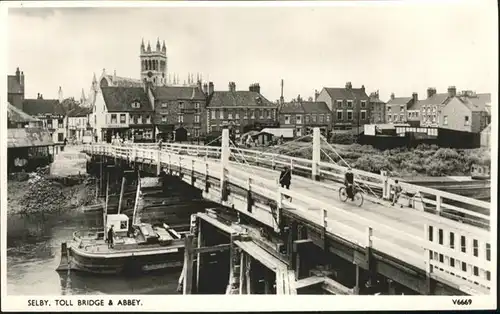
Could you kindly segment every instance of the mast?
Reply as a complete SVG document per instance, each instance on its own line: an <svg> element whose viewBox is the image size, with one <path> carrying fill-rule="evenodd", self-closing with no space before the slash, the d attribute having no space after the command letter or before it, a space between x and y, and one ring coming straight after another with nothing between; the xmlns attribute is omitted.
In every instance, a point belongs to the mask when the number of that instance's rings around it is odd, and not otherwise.
<svg viewBox="0 0 500 314"><path fill-rule="evenodd" d="M141 189L140 182L140 173L138 170L137 181L137 188L135 201L133 214L132 221L132 225L135 225L136 223L136 214L138 206L140 195L140 187Z"/></svg>

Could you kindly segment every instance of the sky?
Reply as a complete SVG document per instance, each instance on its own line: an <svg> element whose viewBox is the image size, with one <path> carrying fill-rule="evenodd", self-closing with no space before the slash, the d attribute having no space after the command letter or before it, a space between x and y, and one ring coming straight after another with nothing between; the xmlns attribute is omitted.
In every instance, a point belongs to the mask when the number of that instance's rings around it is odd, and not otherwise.
<svg viewBox="0 0 500 314"><path fill-rule="evenodd" d="M496 2L488 1L450 1L442 3L388 3L306 7L184 7L126 8L9 8L8 17L7 72L12 75L18 66L24 73L26 98L35 98L38 92L46 98L58 98L58 87L62 87L64 97L80 97L82 88L88 93L94 72L99 77L104 69L119 76L140 78L140 65L139 56L141 40L150 41L155 48L157 38L167 43L168 72L178 74L182 82L189 73L202 73L203 78L214 82L215 90L227 90L229 81L235 81L237 90L247 90L250 84L258 82L265 97L274 102L280 95L280 81L284 79L284 98L288 101L300 95L305 99L324 87L343 87L348 80L355 87L365 86L367 93L378 90L382 100L387 100L392 92L401 97L417 92L420 99L425 98L427 87L435 87L440 92L446 92L448 86L456 86L457 90L474 90L478 92L493 92L496 87L498 31Z"/></svg>

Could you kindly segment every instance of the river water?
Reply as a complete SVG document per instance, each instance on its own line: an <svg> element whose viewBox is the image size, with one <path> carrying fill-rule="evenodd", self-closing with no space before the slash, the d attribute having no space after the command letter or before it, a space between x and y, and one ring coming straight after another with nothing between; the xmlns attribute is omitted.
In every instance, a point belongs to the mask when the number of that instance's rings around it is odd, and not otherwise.
<svg viewBox="0 0 500 314"><path fill-rule="evenodd" d="M54 295L117 294L176 294L177 284L180 272L162 272L152 273L135 277L106 276L92 275L74 272L60 274L55 271L60 261L61 243L70 239L74 231L102 225L102 216L97 214L79 213L72 213L66 216L22 218L18 217L10 218L10 225L22 226L26 233L9 233L8 227L7 270L7 295Z"/></svg>

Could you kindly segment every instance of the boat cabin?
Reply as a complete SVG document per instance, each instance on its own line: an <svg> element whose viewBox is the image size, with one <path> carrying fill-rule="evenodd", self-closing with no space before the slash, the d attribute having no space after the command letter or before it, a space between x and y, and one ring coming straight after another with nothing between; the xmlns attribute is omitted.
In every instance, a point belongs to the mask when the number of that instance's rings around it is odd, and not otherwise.
<svg viewBox="0 0 500 314"><path fill-rule="evenodd" d="M489 165L477 164L473 164L471 170L471 178L474 179L483 180L487 180L491 178L490 170L490 166Z"/></svg>
<svg viewBox="0 0 500 314"><path fill-rule="evenodd" d="M109 230L112 225L114 230L115 235L123 237L123 236L127 236L129 229L129 219L127 215L123 214L107 214L106 230Z"/></svg>

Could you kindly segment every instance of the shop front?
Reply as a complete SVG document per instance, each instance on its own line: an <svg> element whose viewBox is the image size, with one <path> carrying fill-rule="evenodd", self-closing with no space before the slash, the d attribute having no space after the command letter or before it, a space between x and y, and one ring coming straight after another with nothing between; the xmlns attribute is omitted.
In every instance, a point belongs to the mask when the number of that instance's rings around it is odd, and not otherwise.
<svg viewBox="0 0 500 314"><path fill-rule="evenodd" d="M155 142L155 130L153 125L149 124L150 125L131 125L129 131L126 138L136 143L148 143Z"/></svg>

